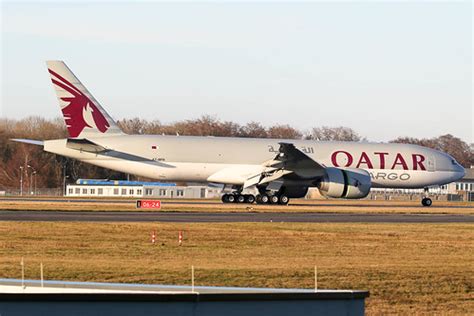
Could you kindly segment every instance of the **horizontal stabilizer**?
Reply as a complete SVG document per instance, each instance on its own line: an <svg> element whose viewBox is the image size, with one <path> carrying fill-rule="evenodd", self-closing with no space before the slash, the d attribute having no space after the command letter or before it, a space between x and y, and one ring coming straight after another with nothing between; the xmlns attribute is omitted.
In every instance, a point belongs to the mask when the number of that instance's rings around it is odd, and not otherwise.
<svg viewBox="0 0 474 316"><path fill-rule="evenodd" d="M36 145L40 146L44 146L44 141L37 140L23 139L11 139L11 141L19 142L24 143Z"/></svg>
<svg viewBox="0 0 474 316"><path fill-rule="evenodd" d="M97 144L86 139L71 139L70 137L67 141L66 146L68 148L86 152L95 153L97 153L106 151L106 148Z"/></svg>

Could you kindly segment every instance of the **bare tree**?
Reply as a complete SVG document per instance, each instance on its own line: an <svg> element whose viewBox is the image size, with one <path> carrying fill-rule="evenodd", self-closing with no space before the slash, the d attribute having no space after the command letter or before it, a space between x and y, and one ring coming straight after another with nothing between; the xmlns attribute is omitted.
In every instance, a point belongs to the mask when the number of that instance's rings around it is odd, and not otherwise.
<svg viewBox="0 0 474 316"><path fill-rule="evenodd" d="M461 139L450 134L446 134L435 138L427 139L420 139L408 137L400 137L390 142L395 143L405 143L418 145L435 149L445 152L449 154L455 158L461 165L465 167L469 167L474 164L474 152L472 148L465 142L461 140Z"/></svg>
<svg viewBox="0 0 474 316"><path fill-rule="evenodd" d="M339 127L330 127L325 126L321 127L313 128L307 138L316 140L325 141L361 141L361 136L351 128L341 126Z"/></svg>
<svg viewBox="0 0 474 316"><path fill-rule="evenodd" d="M288 125L277 125L270 127L267 132L268 133L268 137L272 138L285 139L301 139L302 137L302 133L296 129Z"/></svg>
<svg viewBox="0 0 474 316"><path fill-rule="evenodd" d="M145 120L138 118L134 118L132 119L124 119L117 122L117 124L125 133L130 134L144 134L148 127L149 123Z"/></svg>
<svg viewBox="0 0 474 316"><path fill-rule="evenodd" d="M238 135L242 137L261 138L267 138L268 134L266 130L260 123L256 122L250 122L245 125L241 127L239 132Z"/></svg>
<svg viewBox="0 0 474 316"><path fill-rule="evenodd" d="M23 172L25 189L32 177L26 177L26 172L30 173L35 169L38 187L61 187L63 178L63 167L65 166L69 181L74 181L79 178L123 179L125 174L101 168L71 159L44 152L41 147L11 142L10 138L27 138L43 140L63 138L67 137L67 132L62 118L48 120L40 117L29 117L21 120L0 119L0 188L11 187L19 187L20 172ZM288 125L277 125L266 128L257 122L249 122L243 126L231 121L221 121L211 116L205 115L197 119L180 121L163 125L159 120L150 121L138 118L118 121L119 126L128 134L154 134L181 135L222 136L289 139L302 139L302 132ZM469 145L453 135L447 134L435 138L421 139L406 137L397 138L391 142L416 144L440 150L448 153L455 157L459 163L466 167L474 164L474 144ZM352 128L342 127L320 127L312 129L311 134L304 137L308 139L346 141L360 141L361 137Z"/></svg>

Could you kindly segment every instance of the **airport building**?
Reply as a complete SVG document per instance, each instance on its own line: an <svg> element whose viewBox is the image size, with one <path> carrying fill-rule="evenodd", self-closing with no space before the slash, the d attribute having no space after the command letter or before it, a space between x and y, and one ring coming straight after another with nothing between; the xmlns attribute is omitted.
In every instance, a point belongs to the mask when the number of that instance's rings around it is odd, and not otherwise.
<svg viewBox="0 0 474 316"><path fill-rule="evenodd" d="M74 184L69 184L66 188L66 196L71 197L91 197L144 198L220 198L221 188L214 188L206 186L179 186L174 183L152 182L135 181L113 180L98 180L80 179Z"/></svg>
<svg viewBox="0 0 474 316"><path fill-rule="evenodd" d="M98 283L55 281L0 279L0 315L142 315L180 315L185 316L244 315L248 316L259 315L272 315L276 316L293 315L340 315L363 316L365 312L365 301L370 292L362 290L290 289L189 286L111 283Z"/></svg>
<svg viewBox="0 0 474 316"><path fill-rule="evenodd" d="M66 196L73 197L98 197L139 198L188 198L192 199L205 198L220 198L222 191L221 187L216 187L201 185L183 186L179 186L174 183L134 181L79 179L76 183L67 185L66 190ZM456 182L437 187L429 188L429 195L435 200L446 201L474 201L474 167L466 169L466 174L464 178ZM371 192L367 198L375 200L418 200L425 193L423 189L384 189L372 188ZM305 198L322 198L317 188L311 188Z"/></svg>
<svg viewBox="0 0 474 316"><path fill-rule="evenodd" d="M474 201L474 166L465 169L466 174L462 179L445 185L429 188L428 193L433 200L448 201ZM425 194L424 189L382 189L372 188L368 198L370 199L403 200L414 200Z"/></svg>
<svg viewBox="0 0 474 316"><path fill-rule="evenodd" d="M467 168L465 169L466 173L464 177L460 180L456 182L454 182L444 186L442 187L446 187L447 193L472 192L474 192L474 166L471 166L471 168Z"/></svg>

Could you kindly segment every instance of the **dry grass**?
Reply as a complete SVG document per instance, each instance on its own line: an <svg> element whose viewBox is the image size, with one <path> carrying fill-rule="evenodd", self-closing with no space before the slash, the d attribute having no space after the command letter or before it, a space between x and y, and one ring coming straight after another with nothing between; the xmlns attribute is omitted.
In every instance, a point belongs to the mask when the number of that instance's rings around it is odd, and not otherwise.
<svg viewBox="0 0 474 316"><path fill-rule="evenodd" d="M401 314L466 314L474 310L473 280L474 270L474 229L472 224L351 224L231 223L227 224L149 223L52 223L0 222L0 277L20 278L20 257L25 256L27 278L39 278L39 263L44 262L46 278L51 279L92 281L189 284L191 264L196 266L196 281L198 285L297 287L311 288L313 284L313 266L318 265L320 287L366 289L371 290L371 296L367 301L368 314L396 313ZM177 246L178 230L184 230L185 241L182 247ZM150 232L156 229L158 244L150 244Z"/></svg>
<svg viewBox="0 0 474 316"><path fill-rule="evenodd" d="M428 208L420 205L419 201L381 201L359 200L295 200L289 206L234 204L221 204L216 200L173 200L173 204L166 203L170 200L162 200L162 211L211 212L326 212L362 213L383 213L426 214L430 213L437 214L474 214L474 203L462 202L449 202L435 201L433 206ZM0 202L0 210L42 210L87 211L136 211L135 204L135 200L107 200L105 202L82 202L75 199L60 199L59 202L37 201L16 201L3 198ZM199 202L195 204L187 204L184 202ZM151 211L149 210L137 210L140 211Z"/></svg>

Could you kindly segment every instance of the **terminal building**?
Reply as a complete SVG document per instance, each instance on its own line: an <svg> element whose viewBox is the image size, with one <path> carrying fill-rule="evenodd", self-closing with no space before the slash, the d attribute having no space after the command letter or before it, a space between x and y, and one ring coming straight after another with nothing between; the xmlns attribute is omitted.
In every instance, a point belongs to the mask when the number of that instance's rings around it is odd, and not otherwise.
<svg viewBox="0 0 474 316"><path fill-rule="evenodd" d="M76 183L67 185L66 190L66 196L71 197L113 197L122 198L126 197L131 198L220 198L221 189L207 186L179 186L174 183L154 182L115 180L106 180L78 179Z"/></svg>
<svg viewBox="0 0 474 316"><path fill-rule="evenodd" d="M466 174L462 179L442 186L430 187L428 191L429 195L435 200L446 201L474 201L474 165L469 168L465 168ZM401 200L413 200L418 199L425 193L423 189L386 189L372 188L368 198L371 199L378 199L382 198L392 200L400 199Z"/></svg>
<svg viewBox="0 0 474 316"><path fill-rule="evenodd" d="M73 197L91 197L144 198L186 198L193 199L220 198L222 191L221 187L201 185L179 186L175 183L155 182L112 180L78 179L76 183L67 185L66 192L66 196ZM429 193L433 200L448 201L474 201L474 166L466 169L466 176L459 181L437 187L429 188ZM424 189L383 189L373 188L367 199L404 200L419 200L424 193ZM311 188L306 197L310 199L316 198L317 199L322 198L317 188Z"/></svg>

